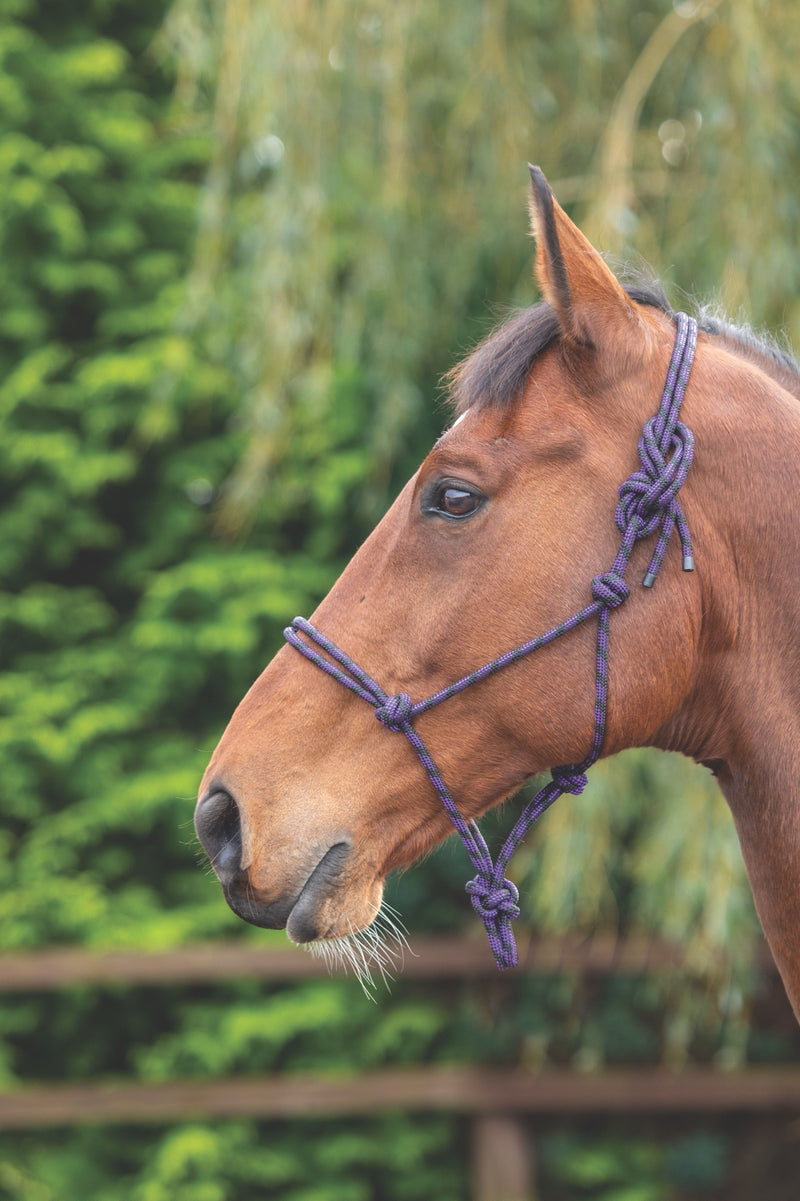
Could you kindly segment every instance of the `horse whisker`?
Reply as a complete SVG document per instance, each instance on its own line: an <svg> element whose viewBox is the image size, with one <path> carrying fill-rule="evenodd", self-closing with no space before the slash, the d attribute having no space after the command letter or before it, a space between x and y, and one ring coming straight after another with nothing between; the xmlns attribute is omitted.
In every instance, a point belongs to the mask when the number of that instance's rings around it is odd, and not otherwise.
<svg viewBox="0 0 800 1201"><path fill-rule="evenodd" d="M373 972L378 972L387 990L394 978L393 971L402 968L406 949L412 954L407 935L397 911L384 904L378 908L370 925L360 930L352 930L340 938L316 940L304 946L314 956L322 959L330 973L339 968L352 971L358 980L366 997L374 1002L376 984Z"/></svg>

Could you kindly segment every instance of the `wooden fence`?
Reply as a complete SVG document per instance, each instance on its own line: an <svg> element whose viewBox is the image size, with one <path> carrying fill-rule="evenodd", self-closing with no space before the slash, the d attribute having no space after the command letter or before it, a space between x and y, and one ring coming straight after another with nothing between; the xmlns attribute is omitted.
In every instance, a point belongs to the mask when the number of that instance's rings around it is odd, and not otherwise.
<svg viewBox="0 0 800 1201"><path fill-rule="evenodd" d="M92 985L151 985L222 981L238 977L286 981L328 976L329 970L323 961L288 944L260 946L242 941L180 948L162 952L106 952L75 948L56 948L0 956L0 991L45 990ZM526 947L520 939L518 969L509 976L521 973L545 974L579 972L589 975L616 973L641 974L678 967L684 960L680 950L662 941L630 939L621 941L598 937L586 940L531 941ZM495 977L498 972L487 944L481 939L416 939L413 951L405 954L397 973L407 978L444 980ZM761 962L767 971L775 971L766 948Z"/></svg>
<svg viewBox="0 0 800 1201"><path fill-rule="evenodd" d="M156 1083L121 1081L24 1084L0 1094L0 1128L13 1129L88 1124L167 1123L188 1118L256 1117L281 1119L372 1114L377 1110L412 1109L467 1114L473 1122L474 1201L530 1201L535 1195L532 1161L522 1122L529 1115L641 1113L684 1114L692 1112L788 1114L800 1118L800 1066L725 1072L695 1068L674 1073L659 1067L579 1073L575 1071L439 1067L378 1070L362 1074L261 1076ZM210 983L242 976L283 982L328 974L323 962L288 947L228 943L156 953L102 952L61 948L0 957L0 991L51 990L80 986L155 986L180 983ZM536 942L523 951L520 972L604 974L610 973L645 974L676 969L681 954L664 943L591 941ZM495 966L483 942L447 939L423 941L405 960L401 974L418 980L475 979L496 974ZM775 974L765 950L764 971Z"/></svg>

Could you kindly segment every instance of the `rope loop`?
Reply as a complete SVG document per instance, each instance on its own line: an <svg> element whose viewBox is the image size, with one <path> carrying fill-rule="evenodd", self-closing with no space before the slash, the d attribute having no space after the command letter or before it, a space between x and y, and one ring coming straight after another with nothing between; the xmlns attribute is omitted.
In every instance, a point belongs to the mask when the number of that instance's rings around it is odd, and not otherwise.
<svg viewBox="0 0 800 1201"><path fill-rule="evenodd" d="M470 897L474 909L484 922L496 922L503 918L510 920L519 916L520 910L518 903L519 897L518 889L512 881L505 879L498 881L480 872L476 877L466 884L466 890Z"/></svg>
<svg viewBox="0 0 800 1201"><path fill-rule="evenodd" d="M594 599L610 608L614 608L622 604L630 594L630 590L622 575L612 570L594 577L591 583L591 593Z"/></svg>
<svg viewBox="0 0 800 1201"><path fill-rule="evenodd" d="M384 702L375 708L375 716L387 729L397 732L402 730L409 725L412 714L412 699L407 693L400 693L387 697Z"/></svg>

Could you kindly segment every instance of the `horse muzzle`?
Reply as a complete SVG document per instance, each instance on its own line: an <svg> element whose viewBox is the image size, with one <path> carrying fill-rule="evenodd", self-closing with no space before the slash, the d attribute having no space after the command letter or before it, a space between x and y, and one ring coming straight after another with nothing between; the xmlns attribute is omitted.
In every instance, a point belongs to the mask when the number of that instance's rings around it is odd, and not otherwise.
<svg viewBox="0 0 800 1201"><path fill-rule="evenodd" d="M311 866L300 885L288 884L278 899L263 899L263 890L254 887L248 869L243 866L243 840L240 813L235 799L223 788L216 786L199 800L195 813L195 831L221 884L226 901L236 915L251 924L264 928L277 929L285 928L290 939L297 943L305 943L340 934L330 928L331 899L343 882L351 852L351 842L345 838L335 841Z"/></svg>

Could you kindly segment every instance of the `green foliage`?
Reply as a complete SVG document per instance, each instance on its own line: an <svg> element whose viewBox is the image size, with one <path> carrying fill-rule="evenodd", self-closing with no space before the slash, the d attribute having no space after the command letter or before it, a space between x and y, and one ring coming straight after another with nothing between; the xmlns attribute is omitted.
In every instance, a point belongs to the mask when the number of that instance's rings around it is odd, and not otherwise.
<svg viewBox="0 0 800 1201"><path fill-rule="evenodd" d="M0 750L8 793L0 935L7 947L59 940L154 946L228 927L221 900L194 866L188 806L208 750L234 704L277 643L286 618L310 608L389 496L393 478L420 458L435 427L428 395L485 301L530 296L521 213L496 180L508 176L531 123L519 89L533 79L526 106L564 114L568 101L546 37L560 29L566 54L579 42L596 66L592 92L646 47L657 26L656 11L613 40L617 9L567 29L555 8L465 6L432 69L434 9L345 9L330 0L313 21L303 6L176 5L158 39L159 4L146 11L118 0L71 22L35 3L9 8L1 29L6 109L0 96L0 214L8 288L0 330L2 462ZM704 777L640 755L599 769L586 796L551 813L528 854L527 913L542 930L655 929L688 943L697 968L720 944L742 948L736 979L743 977L754 924L730 821ZM464 913L458 855L448 852L396 893L420 924L433 892L442 928ZM485 106L466 99L460 69L466 55L507 89L489 88ZM575 82L575 110L588 119L587 82ZM776 50L768 78L783 88L783 57ZM652 106L668 103L671 58ZM563 156L566 169L578 134L568 123ZM685 38L722 37L697 23ZM177 91L173 86L161 62L177 65ZM518 63L509 51L528 36Z"/></svg>
<svg viewBox="0 0 800 1201"><path fill-rule="evenodd" d="M171 735L173 786L190 791L192 742L175 728L154 748L151 732L170 703L167 694L152 687L145 658L134 651L131 628L138 603L164 565L179 560L202 529L202 514L186 499L174 505L180 474L214 462L213 434L222 417L213 373L190 354L187 339L170 329L180 303L175 272L191 248L195 183L202 160L196 140L164 137L159 129L168 83L103 33L99 9L94 30L75 22L63 37L59 20L29 3L4 20L0 42L7 104L0 112L0 224L6 288L0 333L2 445L2 574L6 590L0 603L3 655L0 734L4 771L8 855L3 858L3 938L7 946L64 938L103 939L102 917L116 908L109 898L126 877L131 887L118 917L133 922L134 896L157 914L163 904L130 869L143 848L161 820L169 829L178 816L163 775ZM172 397L170 422L157 432L148 418L169 381ZM114 14L137 40L141 17L119 3ZM193 429L192 455L181 455L180 442ZM172 382L177 361L184 373L178 390ZM147 776L160 769L157 795ZM154 95L148 96L142 75L151 75ZM130 780L134 761L143 769L137 781Z"/></svg>
<svg viewBox="0 0 800 1201"><path fill-rule="evenodd" d="M0 836L0 942L7 950L62 942L157 949L216 935L270 939L235 922L196 856L190 822L195 785L219 731L295 612L308 612L440 429L437 377L487 327L488 306L532 299L524 214L525 158L536 157L601 245L641 252L684 284L800 333L798 261L783 248L797 217L797 23L789 4L773 4L766 22L757 0L708 6L608 4L470 0L442 18L437 5L331 0L313 6L228 0L93 0L76 7L45 0L0 0L0 237L4 282L0 321L0 742L4 818ZM91 990L11 998L0 1010L0 1077L5 1081L118 1075L150 1080L267 1071L344 1071L421 1062L555 1065L590 1071L605 1063L778 1060L797 1054L791 1034L749 1032L749 967L755 924L730 821L709 779L685 765L639 753L596 767L589 791L552 812L520 858L527 918L537 931L660 932L685 944L688 975L595 982L562 976L440 990L401 983L375 1007L348 980L289 987L235 983L223 989ZM462 1201L468 1195L466 1130L452 1118L402 1114L345 1122L186 1124L165 1130L63 1131L0 1138L0 1197L21 1201L213 1201L276 1195L288 1201ZM649 1136L555 1138L545 1158L551 1196L654 1200L723 1190L732 1173L730 1145L713 1130L666 1142ZM450 845L390 887L412 930L456 928L466 918L463 854ZM667 46L643 94L637 60Z"/></svg>
<svg viewBox="0 0 800 1201"><path fill-rule="evenodd" d="M223 913L195 866L188 824L191 797L210 742L236 696L243 693L289 612L305 610L329 577L309 558L223 546L214 536L209 503L242 452L227 378L180 325L208 139L175 127L168 80L144 50L164 10L118 3L98 7L88 28L76 21L64 31L59 17L31 3L6 18L0 40L7 100L0 108L0 220L6 289L0 335L2 502L0 739L6 799L0 918L6 947L67 939L106 944L156 945L210 932ZM111 26L125 29L128 45L103 34Z"/></svg>
<svg viewBox="0 0 800 1201"><path fill-rule="evenodd" d="M718 1134L701 1132L674 1138L661 1144L649 1139L620 1138L603 1140L571 1134L559 1134L544 1141L544 1170L560 1183L575 1188L577 1196L595 1201L676 1201L690 1189L692 1197L708 1197L725 1184L731 1160L729 1140Z"/></svg>
<svg viewBox="0 0 800 1201"><path fill-rule="evenodd" d="M735 832L726 806L712 778L679 756L632 751L594 766L586 792L567 806L556 806L536 831L521 859L526 907L536 925L558 931L612 927L636 934L659 929L667 939L685 946L689 963L702 975L713 976L715 958L725 980L732 969L740 985L748 976L757 928Z"/></svg>
<svg viewBox="0 0 800 1201"><path fill-rule="evenodd" d="M201 325L213 322L216 352L241 382L247 447L233 477L226 510L231 525L246 524L294 459L293 441L309 407L323 436L330 438L343 406L336 382L348 377L347 413L356 417L359 446L369 448L354 509L359 521L381 508L387 474L403 479L436 429L430 410L439 375L485 328L493 307L531 302L525 207L528 158L542 165L560 197L603 248L637 260L641 255L679 287L800 337L800 270L785 248L798 217L798 199L789 182L798 162L796 62L799 32L791 4L747 0L674 5L656 0L632 7L627 3L466 0L443 32L440 12L430 2L392 6L367 0L326 0L322 5L213 4L176 0L166 31L180 50L194 110L225 133L215 146L192 283L192 305Z"/></svg>
<svg viewBox="0 0 800 1201"><path fill-rule="evenodd" d="M0 1195L19 1201L62 1201L66 1195L111 1201L248 1201L255 1197L279 1197L288 1201L369 1201L377 1197L390 1197L395 1201L417 1201L429 1197L460 1201L466 1196L465 1168L453 1162L452 1152L460 1150L460 1132L454 1121L438 1117L419 1124L399 1114L350 1124L306 1122L300 1128L283 1123L224 1122L217 1124L185 1124L154 1135L125 1130L124 1143L94 1131L80 1132L73 1137L52 1136L43 1148L40 1140L17 1139L14 1167L5 1157L6 1147L0 1139ZM64 1182L69 1181L75 1192L65 1193Z"/></svg>

